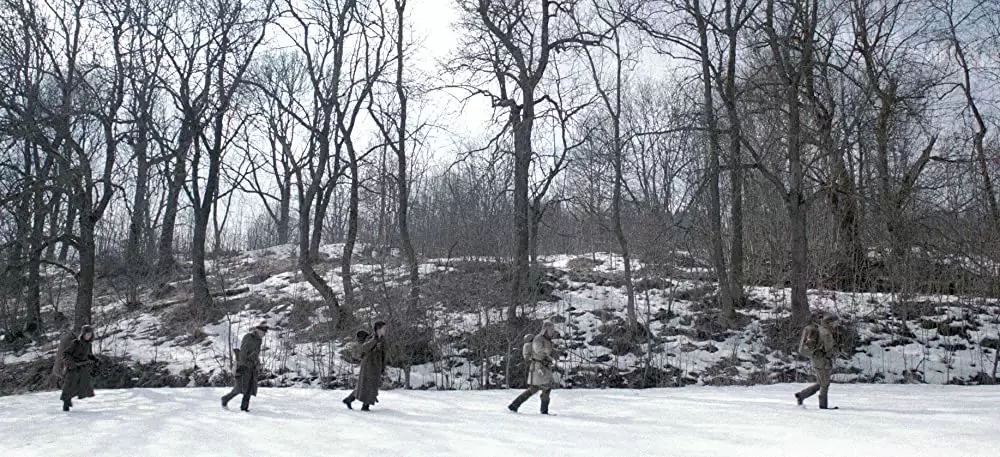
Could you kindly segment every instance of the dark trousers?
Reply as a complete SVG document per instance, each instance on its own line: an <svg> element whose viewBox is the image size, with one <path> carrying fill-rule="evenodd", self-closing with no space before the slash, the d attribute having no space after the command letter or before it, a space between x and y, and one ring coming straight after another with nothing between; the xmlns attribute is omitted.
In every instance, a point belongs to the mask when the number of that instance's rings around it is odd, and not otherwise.
<svg viewBox="0 0 1000 457"><path fill-rule="evenodd" d="M237 395L241 394L241 390L239 386L236 386L228 393L223 396L224 403L227 403L233 398ZM251 395L243 394L241 401L241 410L245 410L249 408L249 404Z"/></svg>
<svg viewBox="0 0 1000 457"><path fill-rule="evenodd" d="M516 411L521 405L537 392L541 391L541 412L544 414L548 414L548 408L550 400L551 388L545 388L535 385L530 386L517 397L514 400L509 406L512 411Z"/></svg>
<svg viewBox="0 0 1000 457"><path fill-rule="evenodd" d="M236 396L242 393L243 395L241 401L240 410L248 410L251 396L253 396L249 394L245 393L238 382L229 393L225 394L222 398L224 404L226 404Z"/></svg>
<svg viewBox="0 0 1000 457"><path fill-rule="evenodd" d="M831 381L832 373L831 369L814 367L814 372L817 379L816 383L804 389L797 394L797 396L800 400L804 400L819 392L819 408L828 408L828 393Z"/></svg>

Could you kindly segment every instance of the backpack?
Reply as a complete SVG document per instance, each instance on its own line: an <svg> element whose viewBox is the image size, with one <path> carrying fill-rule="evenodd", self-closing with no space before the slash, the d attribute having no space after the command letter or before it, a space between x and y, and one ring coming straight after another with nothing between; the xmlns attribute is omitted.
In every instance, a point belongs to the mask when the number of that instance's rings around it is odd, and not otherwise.
<svg viewBox="0 0 1000 457"><path fill-rule="evenodd" d="M66 331L61 335L54 359L52 375L55 380L61 380L65 373L66 369L63 358L65 353L71 346L76 338L76 335L70 331Z"/></svg>
<svg viewBox="0 0 1000 457"><path fill-rule="evenodd" d="M530 361L533 357L533 335L527 333L524 337L524 342L522 348L522 355L524 359Z"/></svg>
<svg viewBox="0 0 1000 457"><path fill-rule="evenodd" d="M805 356L812 357L822 352L822 343L820 339L820 333L818 327L815 325L808 325L805 329L805 335L803 339L801 351Z"/></svg>

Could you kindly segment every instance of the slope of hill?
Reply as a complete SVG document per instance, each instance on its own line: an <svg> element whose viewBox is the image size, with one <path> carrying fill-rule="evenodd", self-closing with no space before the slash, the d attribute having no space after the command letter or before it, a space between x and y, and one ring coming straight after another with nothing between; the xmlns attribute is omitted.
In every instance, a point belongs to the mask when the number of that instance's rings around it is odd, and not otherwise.
<svg viewBox="0 0 1000 457"><path fill-rule="evenodd" d="M277 328L265 341L265 386L343 387L351 384L355 366L340 355L353 330L378 318L395 322L397 348L386 384L416 388L475 389L519 384L525 372L519 353L519 338L546 318L555 321L561 334L563 385L567 387L650 387L798 382L809 379L808 363L795 357L792 350L798 335L788 327L788 289L751 286L747 304L740 311L740 328L721 329L713 303L714 284L698 279L709 271L693 259L672 266L635 264L639 337L626 341L623 329L625 296L620 277L621 259L614 255L554 256L541 259L545 269L537 282L538 302L525 307L525 317L512 327L503 322L507 286L504 267L487 259L436 259L422 264L422 313L415 317L401 306L403 275L397 257L369 255L353 267L363 304L341 330L330 329L330 311L294 268L293 246L280 246L216 259L211 266L219 293L212 309L192 310L187 303L187 280L172 281L143 292L139 304L125 299L117 277L105 278L95 314L98 336L94 350L102 356L97 385L104 387L221 386L230 382L231 352L247 329L264 319ZM910 296L811 290L811 306L840 313L850 330L841 335L843 355L837 362L836 382L993 383L996 374L1000 344L1000 308L996 300L950 296ZM38 341L0 345L0 395L45 389L58 331ZM341 287L335 258L342 246L324 246L327 257L318 267L336 289Z"/></svg>

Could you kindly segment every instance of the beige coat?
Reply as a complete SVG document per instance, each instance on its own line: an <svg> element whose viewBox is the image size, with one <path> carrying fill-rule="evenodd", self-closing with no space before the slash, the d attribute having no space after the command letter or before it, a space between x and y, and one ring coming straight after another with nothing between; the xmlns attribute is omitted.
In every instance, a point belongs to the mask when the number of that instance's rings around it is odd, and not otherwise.
<svg viewBox="0 0 1000 457"><path fill-rule="evenodd" d="M554 353L554 346L552 341L542 333L536 336L532 343L532 358L528 378L528 385L543 388L551 388L553 383Z"/></svg>

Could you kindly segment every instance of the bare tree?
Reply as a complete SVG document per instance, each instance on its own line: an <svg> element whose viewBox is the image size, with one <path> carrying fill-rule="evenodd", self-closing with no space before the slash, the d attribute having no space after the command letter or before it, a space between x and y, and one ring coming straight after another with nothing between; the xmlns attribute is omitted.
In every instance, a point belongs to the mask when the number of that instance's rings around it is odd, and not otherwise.
<svg viewBox="0 0 1000 457"><path fill-rule="evenodd" d="M489 97L494 108L507 109L505 128L510 128L513 138L514 178L514 270L508 316L512 321L517 315L517 307L524 303L529 275L530 222L529 207L529 176L533 159L532 136L537 115L536 106L543 95L540 91L554 53L571 47L597 44L600 36L588 31L581 32L574 27L571 16L578 1L557 2L549 0L460 0L459 5L464 14L461 24L466 38L459 55L452 66L455 71L469 73L475 78L487 76L493 80L495 90L477 89L478 92Z"/></svg>
<svg viewBox="0 0 1000 457"><path fill-rule="evenodd" d="M129 56L127 63L129 97L125 107L130 118L128 122L133 126L126 141L133 153L130 162L135 164L136 172L128 234L125 246L125 260L129 266L130 274L145 275L151 265L144 249L144 239L150 230L149 191L151 176L156 167L170 159L171 155L158 152L156 137L160 134L155 115L160 92L158 73L163 69L162 62L164 49L158 43L163 40L164 27L150 27L154 21L164 19L147 3L133 4L125 13L130 27L135 31L128 42ZM148 28L161 36L157 37L150 36L147 32Z"/></svg>
<svg viewBox="0 0 1000 457"><path fill-rule="evenodd" d="M784 163L779 171L763 165L765 161L755 148L748 148L758 164L757 169L779 192L784 202L790 223L790 248L789 281L791 285L791 304L793 321L803 325L809 314L807 294L808 261L807 210L811 196L807 191L806 174L807 161L806 134L803 124L803 105L801 96L805 85L815 70L814 49L820 15L820 0L811 0L800 2L787 2L780 0L766 0L763 20L757 26L769 51L771 73L775 79L776 95L780 105L773 108L780 112L781 125L780 140L785 151ZM783 179L782 174L787 174L787 182Z"/></svg>
<svg viewBox="0 0 1000 457"><path fill-rule="evenodd" d="M274 94L270 94L278 103L280 108L293 117L308 133L306 159L295 168L296 183L298 190L298 219L299 267L306 278L334 311L335 319L339 319L340 305L335 293L326 281L312 266L317 257L328 206L333 199L338 178L347 173L350 187L348 232L341 262L341 270L345 301L352 306L355 299L352 280L351 261L357 236L358 206L360 183L359 168L361 159L355 148L353 135L359 116L386 66L385 49L388 38L381 27L384 17L380 2L316 2L303 8L289 1L286 9L296 27L282 27L283 33L294 41L296 50L305 63L305 77L311 92L308 106L295 102L286 104Z"/></svg>
<svg viewBox="0 0 1000 457"><path fill-rule="evenodd" d="M610 152L613 174L611 205L612 230L622 255L624 265L626 297L626 327L628 338L634 336L637 323L632 267L632 257L627 236L622 223L623 188L625 184L625 140L622 125L623 109L624 73L629 70L627 61L634 61L636 53L623 50L622 28L629 13L621 14L614 3L595 2L594 11L603 28L610 30L610 42L599 49L605 50L611 61L611 76L609 82L602 81L601 69L595 58L595 52L589 47L582 48L597 92L604 109L603 115L607 116L611 124Z"/></svg>
<svg viewBox="0 0 1000 457"><path fill-rule="evenodd" d="M938 136L932 133L916 160L908 164L905 158L910 147L909 138L917 136L905 129L905 123L923 114L923 102L937 83L915 57L920 52L915 41L920 38L922 24L915 19L922 9L908 1L855 0L852 5L852 18L856 49L863 58L866 90L874 104L875 120L873 129L880 215L884 222L889 240L890 263L893 267L891 272L897 291L906 267L912 242L904 212L914 195L918 179L929 161ZM902 169L902 176L896 177L893 169ZM894 151L894 143L898 145L904 151Z"/></svg>
<svg viewBox="0 0 1000 457"><path fill-rule="evenodd" d="M1000 226L1000 206L998 202L997 191L989 164L989 160L984 142L988 132L988 126L981 107L982 102L977 95L975 65L968 56L969 45L961 36L961 27L988 27L986 19L993 18L992 32L1000 31L1000 11L987 9L996 6L993 2L981 1L962 2L957 0L934 0L933 5L945 21L942 35L951 48L951 55L958 67L959 80L956 85L963 96L967 110L973 122L972 131L973 160L979 173L986 212L994 227ZM994 34L992 39L985 42L989 46L995 46L999 41Z"/></svg>
<svg viewBox="0 0 1000 457"><path fill-rule="evenodd" d="M389 149L396 155L396 209L400 243L406 262L410 284L408 304L411 310L416 310L420 295L418 262L410 230L409 212L410 208L410 189L412 182L408 175L410 167L410 154L407 147L413 134L408 128L409 106L409 89L404 75L406 68L406 41L404 37L407 0L393 0L395 15L395 34L394 43L395 78L392 82L395 96L395 112L389 113L387 109L375 110L373 105L369 110Z"/></svg>
<svg viewBox="0 0 1000 457"><path fill-rule="evenodd" d="M309 95L305 92L306 76L302 60L294 54L283 52L265 55L254 69L253 74L250 78L253 83L267 89L254 91L257 114L255 120L266 137L266 149L256 151L245 191L259 196L271 221L277 230L277 243L286 245L290 239L292 193L296 171L301 160L297 155L296 132L298 124L287 111L297 106L297 99ZM276 193L270 190L272 185L278 188Z"/></svg>

